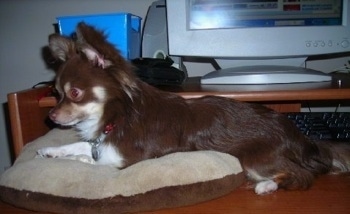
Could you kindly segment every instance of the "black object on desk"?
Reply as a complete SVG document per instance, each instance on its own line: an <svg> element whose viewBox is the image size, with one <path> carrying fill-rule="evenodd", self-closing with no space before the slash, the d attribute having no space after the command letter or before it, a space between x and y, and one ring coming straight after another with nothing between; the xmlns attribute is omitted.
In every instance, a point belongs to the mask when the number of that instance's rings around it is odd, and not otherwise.
<svg viewBox="0 0 350 214"><path fill-rule="evenodd" d="M139 58L132 60L133 65L136 66L135 72L140 79L152 85L181 85L184 81L186 79L186 75L183 71L176 68L172 66L174 62L168 57L164 59L152 58Z"/></svg>

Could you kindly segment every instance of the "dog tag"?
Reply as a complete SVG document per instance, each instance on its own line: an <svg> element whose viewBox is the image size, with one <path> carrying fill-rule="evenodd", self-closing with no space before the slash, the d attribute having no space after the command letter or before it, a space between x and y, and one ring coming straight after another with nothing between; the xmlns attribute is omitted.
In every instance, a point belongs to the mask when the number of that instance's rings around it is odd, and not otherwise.
<svg viewBox="0 0 350 214"><path fill-rule="evenodd" d="M92 145L91 151L92 153L92 157L96 162L100 157L100 152L96 146L97 145Z"/></svg>

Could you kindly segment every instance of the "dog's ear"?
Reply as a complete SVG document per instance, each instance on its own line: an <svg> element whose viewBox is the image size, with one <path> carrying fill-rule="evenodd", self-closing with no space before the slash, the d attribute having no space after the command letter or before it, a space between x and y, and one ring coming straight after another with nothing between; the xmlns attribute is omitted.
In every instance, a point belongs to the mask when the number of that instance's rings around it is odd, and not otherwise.
<svg viewBox="0 0 350 214"><path fill-rule="evenodd" d="M75 43L72 40L65 37L61 36L57 34L53 34L49 36L49 47L53 56L57 59L64 61L68 60L71 57L76 53Z"/></svg>
<svg viewBox="0 0 350 214"><path fill-rule="evenodd" d="M78 24L76 32L77 38L77 43L81 52L84 53L88 60L94 65L103 68L107 68L112 65L112 64L111 60L106 59L104 55L99 51L97 50L98 46L102 51L103 47L103 46L107 44L106 39L102 32L97 31L97 30L92 27L85 24L85 23L82 22Z"/></svg>
<svg viewBox="0 0 350 214"><path fill-rule="evenodd" d="M98 52L98 51L88 44L86 43L78 45L80 46L79 48L82 53L84 53L88 60L95 66L101 67L103 69L107 68L112 65L112 62L106 59L104 59L104 56Z"/></svg>

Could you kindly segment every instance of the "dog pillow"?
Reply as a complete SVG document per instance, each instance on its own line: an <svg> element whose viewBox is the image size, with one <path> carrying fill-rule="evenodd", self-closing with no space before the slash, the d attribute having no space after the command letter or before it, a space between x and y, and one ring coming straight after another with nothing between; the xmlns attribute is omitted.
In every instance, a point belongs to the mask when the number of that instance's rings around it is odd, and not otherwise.
<svg viewBox="0 0 350 214"><path fill-rule="evenodd" d="M227 154L211 151L201 151L170 154L156 159L151 159L143 161L121 170L109 166L89 164L90 158L82 156L65 159L53 158L40 158L36 156L36 152L39 148L47 146L57 146L77 141L74 130L68 129L53 129L45 135L26 145L12 167L2 174L0 180L0 199L15 206L31 210L56 213L121 213L154 210L195 204L222 196L232 191L244 182L244 177L240 163L235 157Z"/></svg>

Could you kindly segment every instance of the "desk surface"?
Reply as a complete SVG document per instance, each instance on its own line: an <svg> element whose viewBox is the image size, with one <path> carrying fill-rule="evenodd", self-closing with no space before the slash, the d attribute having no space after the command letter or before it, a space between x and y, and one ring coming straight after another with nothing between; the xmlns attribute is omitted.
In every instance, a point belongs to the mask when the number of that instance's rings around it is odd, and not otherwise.
<svg viewBox="0 0 350 214"><path fill-rule="evenodd" d="M288 191L280 190L269 195L261 196L256 195L251 189L247 190L245 186L239 188L228 195L217 199L195 205L185 207L148 212L148 214L192 214L237 213L241 214L256 213L265 214L263 213L274 214L286 213L329 214L341 214L350 213L350 173L346 174L340 175L325 175L317 179L311 189L304 191ZM34 214L34 212L16 208L13 207L0 201L0 212L5 213Z"/></svg>
<svg viewBox="0 0 350 214"><path fill-rule="evenodd" d="M289 101L312 100L325 100L346 99L350 99L350 74L333 74L331 82L307 83L279 84L257 85L200 85L200 78L189 78L187 82L181 86L164 86L159 88L169 91L175 92L187 98L199 97L205 95L212 95L223 96L244 101Z"/></svg>

